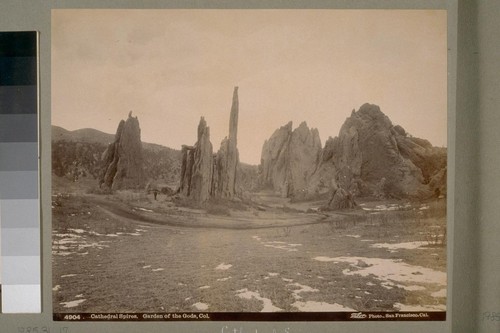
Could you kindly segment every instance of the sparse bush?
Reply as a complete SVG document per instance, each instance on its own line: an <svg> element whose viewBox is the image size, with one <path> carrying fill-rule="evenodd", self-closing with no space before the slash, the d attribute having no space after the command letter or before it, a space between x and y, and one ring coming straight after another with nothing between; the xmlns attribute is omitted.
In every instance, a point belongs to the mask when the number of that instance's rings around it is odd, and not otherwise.
<svg viewBox="0 0 500 333"><path fill-rule="evenodd" d="M106 145L100 143L78 142L62 140L52 142L52 167L53 173L57 176L67 176L75 181L80 178L90 176L95 179L99 178L101 171L100 158L106 147Z"/></svg>
<svg viewBox="0 0 500 333"><path fill-rule="evenodd" d="M113 193L112 189L107 186L100 187L96 186L90 187L87 191L88 194L107 195L113 194Z"/></svg>
<svg viewBox="0 0 500 333"><path fill-rule="evenodd" d="M207 210L210 206L214 206L216 207L218 206L223 207L229 211L230 210L234 210L245 211L249 209L249 204L246 203L239 199L234 199L232 200L228 199L212 198L202 205L205 207L207 207Z"/></svg>
<svg viewBox="0 0 500 333"><path fill-rule="evenodd" d="M336 217L333 219L328 221L328 225L331 232L335 232L337 230L344 230L346 229L350 226L348 225L355 226L359 223L363 223L368 221L368 218L366 214L351 214L347 215L343 215L342 217Z"/></svg>
<svg viewBox="0 0 500 333"><path fill-rule="evenodd" d="M148 194L143 191L131 190L116 190L118 191L114 191L114 197L115 197L119 200L125 203L129 203L136 202L134 203L144 202L148 202L149 200L147 195Z"/></svg>
<svg viewBox="0 0 500 333"><path fill-rule="evenodd" d="M347 224L345 220L332 220L328 222L328 225L331 232L333 233L338 230L343 230L347 228Z"/></svg>
<svg viewBox="0 0 500 333"><path fill-rule="evenodd" d="M294 213L301 212L301 211L291 207L284 205L282 206L283 212L288 213Z"/></svg>
<svg viewBox="0 0 500 333"><path fill-rule="evenodd" d="M379 225L382 226L387 226L389 222L389 218L388 214L385 214L384 213L377 215L379 218Z"/></svg>
<svg viewBox="0 0 500 333"><path fill-rule="evenodd" d="M187 208L197 209L201 208L200 205L195 202L195 201L185 197L178 195L177 195L173 197L172 200L176 205Z"/></svg>
<svg viewBox="0 0 500 333"><path fill-rule="evenodd" d="M447 229L446 225L434 228L429 228L427 232L425 234L425 241L429 244L427 245L436 246L444 246L446 245L447 235Z"/></svg>
<svg viewBox="0 0 500 333"><path fill-rule="evenodd" d="M291 230L292 230L290 226L286 226L288 227L285 227L278 229L275 230L276 234L276 237L289 237L291 234Z"/></svg>
<svg viewBox="0 0 500 333"><path fill-rule="evenodd" d="M211 204L213 205L209 205L206 210L208 214L215 215L231 216L230 215L230 211L228 207L221 205L215 205Z"/></svg>
<svg viewBox="0 0 500 333"><path fill-rule="evenodd" d="M429 209L425 210L424 209L424 214L426 217L441 218L447 217L446 216L447 211L446 208L446 200L440 199L432 201L428 203Z"/></svg>
<svg viewBox="0 0 500 333"><path fill-rule="evenodd" d="M237 200L229 200L228 203L229 208L236 210L244 211L248 210L249 207L248 204L243 201Z"/></svg>

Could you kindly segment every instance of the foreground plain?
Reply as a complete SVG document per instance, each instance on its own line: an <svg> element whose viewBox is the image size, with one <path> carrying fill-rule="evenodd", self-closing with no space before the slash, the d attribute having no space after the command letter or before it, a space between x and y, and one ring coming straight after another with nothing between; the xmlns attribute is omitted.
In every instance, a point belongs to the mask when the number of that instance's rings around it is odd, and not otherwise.
<svg viewBox="0 0 500 333"><path fill-rule="evenodd" d="M444 311L446 307L446 222L445 199L422 202L389 201L359 202L361 208L348 212L317 212L318 202L294 204L268 193L257 193L246 203L240 202L227 205L216 203L209 207L192 207L161 194L157 200L142 192L122 191L112 194L96 194L93 188L55 178L53 192L53 304L55 313L88 312L210 312L383 311Z"/></svg>

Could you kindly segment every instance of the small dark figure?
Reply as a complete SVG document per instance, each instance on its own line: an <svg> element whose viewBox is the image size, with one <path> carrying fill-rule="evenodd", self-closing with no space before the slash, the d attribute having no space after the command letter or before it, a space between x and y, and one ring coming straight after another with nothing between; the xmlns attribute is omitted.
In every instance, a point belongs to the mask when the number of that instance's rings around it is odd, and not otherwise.
<svg viewBox="0 0 500 333"><path fill-rule="evenodd" d="M157 196L159 191L155 189L156 190L153 190L154 199L157 200Z"/></svg>

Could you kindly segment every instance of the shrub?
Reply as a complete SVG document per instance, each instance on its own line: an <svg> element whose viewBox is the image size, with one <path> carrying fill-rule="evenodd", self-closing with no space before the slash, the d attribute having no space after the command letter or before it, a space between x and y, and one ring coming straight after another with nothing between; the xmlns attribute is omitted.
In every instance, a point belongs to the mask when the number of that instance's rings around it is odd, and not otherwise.
<svg viewBox="0 0 500 333"><path fill-rule="evenodd" d="M228 207L221 205L215 205L213 204L208 206L206 210L208 214L215 215L219 215L230 216L230 211Z"/></svg>
<svg viewBox="0 0 500 333"><path fill-rule="evenodd" d="M112 189L107 186L97 187L99 186L93 186L86 191L89 194L106 195L113 194L113 193Z"/></svg>

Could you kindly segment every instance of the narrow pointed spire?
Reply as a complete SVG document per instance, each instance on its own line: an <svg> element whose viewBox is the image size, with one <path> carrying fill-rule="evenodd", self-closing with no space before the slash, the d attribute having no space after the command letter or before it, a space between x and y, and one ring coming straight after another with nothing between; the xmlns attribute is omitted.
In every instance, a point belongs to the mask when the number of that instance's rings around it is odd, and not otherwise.
<svg viewBox="0 0 500 333"><path fill-rule="evenodd" d="M237 144L237 137L238 117L239 109L238 90L238 86L234 87L232 103L229 125L229 139L234 145L235 148Z"/></svg>

